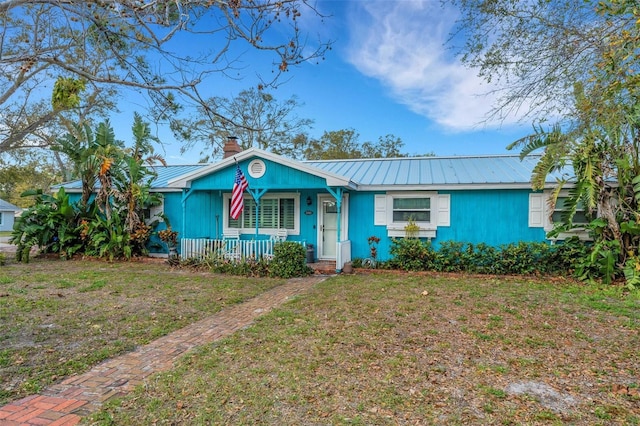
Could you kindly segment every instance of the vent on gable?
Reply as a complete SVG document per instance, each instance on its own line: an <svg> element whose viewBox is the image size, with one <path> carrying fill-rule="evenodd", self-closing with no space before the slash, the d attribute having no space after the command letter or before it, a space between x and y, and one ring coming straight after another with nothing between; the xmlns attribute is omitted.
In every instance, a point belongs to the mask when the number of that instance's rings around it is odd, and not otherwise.
<svg viewBox="0 0 640 426"><path fill-rule="evenodd" d="M253 178L259 178L263 176L265 174L266 170L266 166L264 162L261 160L257 159L252 161L251 161L248 167L248 171L249 175Z"/></svg>

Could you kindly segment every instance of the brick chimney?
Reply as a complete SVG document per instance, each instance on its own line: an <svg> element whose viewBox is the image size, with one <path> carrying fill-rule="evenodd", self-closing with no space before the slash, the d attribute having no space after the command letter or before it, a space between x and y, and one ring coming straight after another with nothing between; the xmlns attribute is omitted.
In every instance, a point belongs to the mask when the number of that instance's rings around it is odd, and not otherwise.
<svg viewBox="0 0 640 426"><path fill-rule="evenodd" d="M233 136L228 136L227 141L223 147L223 158L227 158L235 155L241 152L242 150L240 146L237 141L237 137Z"/></svg>

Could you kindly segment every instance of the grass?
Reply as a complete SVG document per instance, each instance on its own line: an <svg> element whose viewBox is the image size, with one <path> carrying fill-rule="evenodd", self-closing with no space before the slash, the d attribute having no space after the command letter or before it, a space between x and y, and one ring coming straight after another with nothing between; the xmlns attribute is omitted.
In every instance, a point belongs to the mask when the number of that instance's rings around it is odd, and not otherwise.
<svg viewBox="0 0 640 426"><path fill-rule="evenodd" d="M365 425L426 424L638 424L640 398L637 393L623 395L612 392L614 383L637 389L640 373L640 294L626 294L622 289L512 278L439 277L411 274L337 276L317 285L310 293L260 318L255 325L215 344L203 347L185 357L176 369L158 375L125 399L110 402L100 413L84 422L102 425L133 424L258 424L289 425L308 424ZM509 391L509 384L530 383L549 392L516 394Z"/></svg>
<svg viewBox="0 0 640 426"><path fill-rule="evenodd" d="M126 424L258 424L281 425L316 424L356 425L435 424L638 424L640 420L638 389L640 385L640 293L626 294L621 287L584 286L559 280L548 282L532 279L384 273L372 275L347 275L330 278L300 297L259 318L254 325L227 338L187 354L173 370L157 374L130 395L110 402L83 423L103 426ZM1 389L12 392L4 398L13 399L26 390L36 391L46 384L193 321L282 282L169 270L162 265L37 261L31 264L0 268L0 364ZM546 392L514 393L518 386ZM630 393L612 392L614 385L623 385ZM94 347L109 348L96 353ZM55 351L47 361L47 350ZM62 358L75 356L72 363Z"/></svg>
<svg viewBox="0 0 640 426"><path fill-rule="evenodd" d="M249 279L241 277L223 277L212 274L173 270L163 263L109 263L97 261L57 261L37 259L26 265L13 263L0 267L0 404L28 395L69 375L79 373L108 358L118 355L214 313L227 306L239 303L283 282L275 279Z"/></svg>

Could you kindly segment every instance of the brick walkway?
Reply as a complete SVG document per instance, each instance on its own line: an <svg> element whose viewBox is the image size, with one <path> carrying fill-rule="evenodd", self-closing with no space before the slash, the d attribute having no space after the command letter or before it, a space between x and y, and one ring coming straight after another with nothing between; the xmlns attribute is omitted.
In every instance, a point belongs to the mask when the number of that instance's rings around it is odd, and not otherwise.
<svg viewBox="0 0 640 426"><path fill-rule="evenodd" d="M223 310L216 314L172 333L134 351L106 361L96 366L85 374L70 377L61 382L46 389L41 394L29 396L0 408L0 426L31 425L69 426L78 424L82 417L98 410L102 404L110 398L122 396L144 381L150 374L171 369L177 359L192 348L213 342L249 325L259 316L280 305L292 297L305 291L327 277L315 275L310 277L294 279L246 302Z"/></svg>

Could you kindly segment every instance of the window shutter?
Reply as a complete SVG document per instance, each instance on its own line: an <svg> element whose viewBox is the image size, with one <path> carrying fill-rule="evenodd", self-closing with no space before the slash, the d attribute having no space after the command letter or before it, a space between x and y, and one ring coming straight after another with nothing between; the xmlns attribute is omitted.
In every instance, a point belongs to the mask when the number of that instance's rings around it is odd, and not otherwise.
<svg viewBox="0 0 640 426"><path fill-rule="evenodd" d="M437 216L436 220L437 222L437 226L442 226L446 227L450 226L450 194L439 194L437 197Z"/></svg>
<svg viewBox="0 0 640 426"><path fill-rule="evenodd" d="M386 198L387 198L385 194L376 194L374 202L374 225L387 225L386 206Z"/></svg>
<svg viewBox="0 0 640 426"><path fill-rule="evenodd" d="M540 193L529 193L529 211L528 226L536 228L544 227L544 194Z"/></svg>

